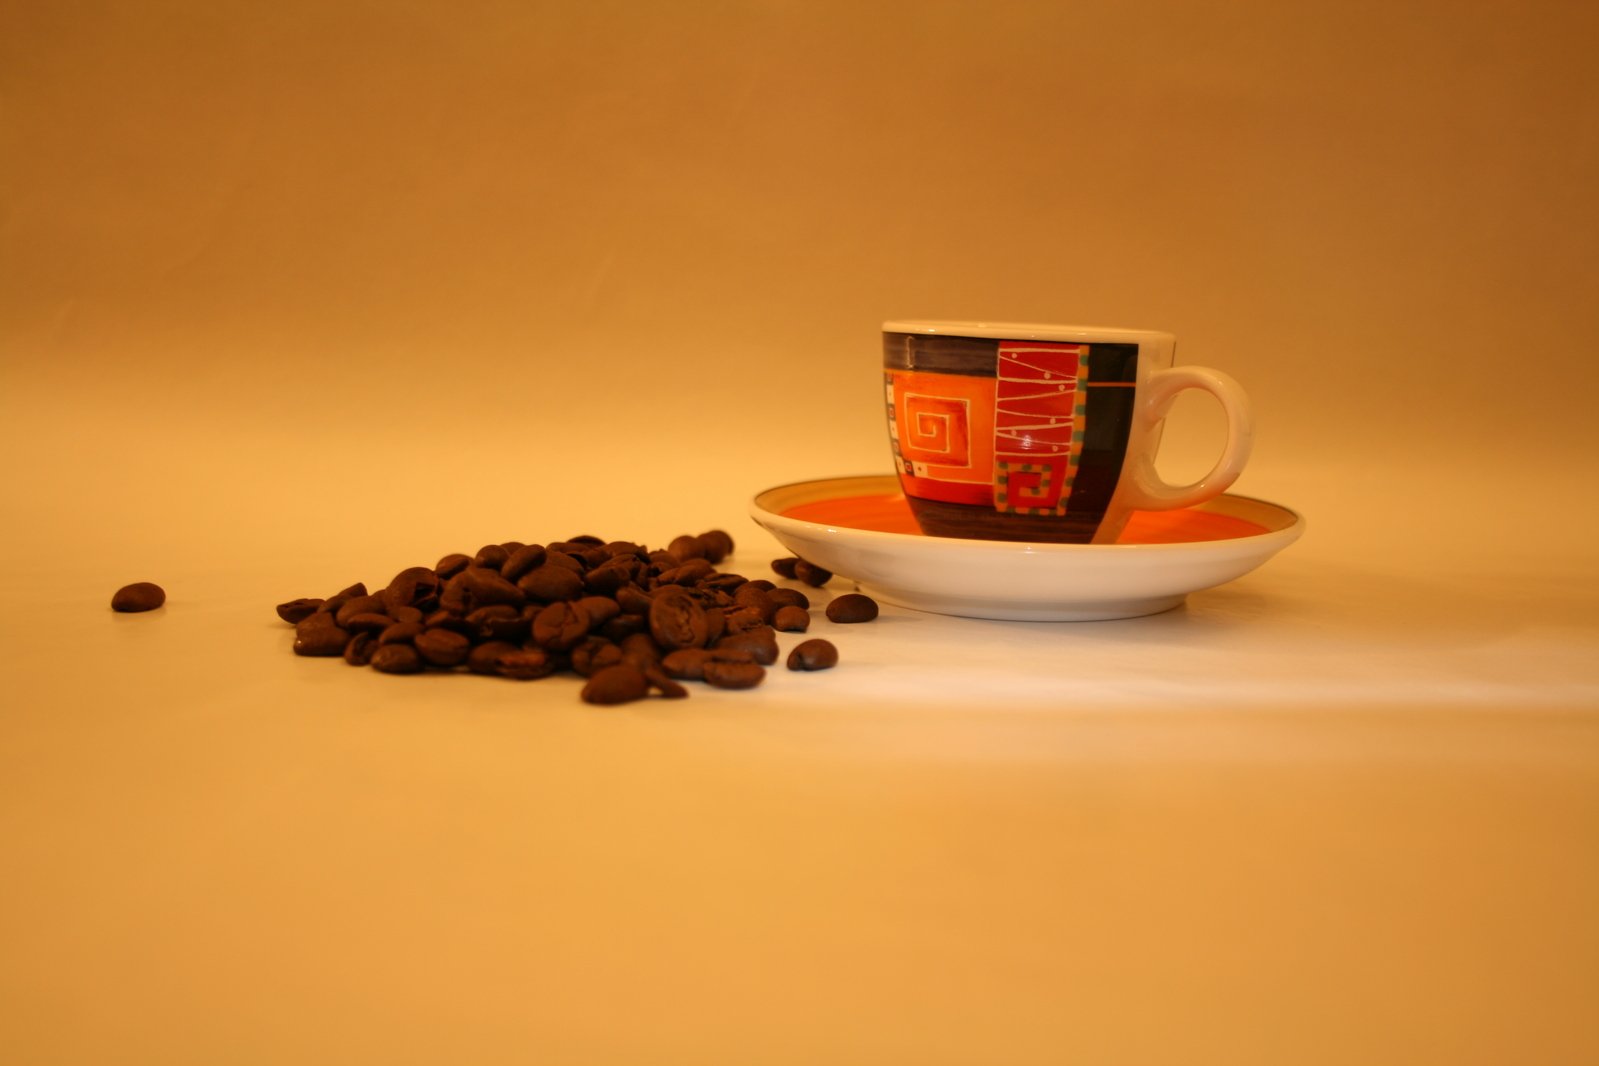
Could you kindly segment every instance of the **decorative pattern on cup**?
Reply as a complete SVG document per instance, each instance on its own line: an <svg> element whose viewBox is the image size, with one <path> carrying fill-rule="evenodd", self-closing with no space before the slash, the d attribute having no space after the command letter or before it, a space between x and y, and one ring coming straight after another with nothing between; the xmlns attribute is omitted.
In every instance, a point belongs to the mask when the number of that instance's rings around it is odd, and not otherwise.
<svg viewBox="0 0 1599 1066"><path fill-rule="evenodd" d="M1072 343L1007 340L885 332L885 388L891 442L903 488L920 525L929 535L1076 542L1092 540L1119 481L1130 432L1138 364L1136 343Z"/></svg>

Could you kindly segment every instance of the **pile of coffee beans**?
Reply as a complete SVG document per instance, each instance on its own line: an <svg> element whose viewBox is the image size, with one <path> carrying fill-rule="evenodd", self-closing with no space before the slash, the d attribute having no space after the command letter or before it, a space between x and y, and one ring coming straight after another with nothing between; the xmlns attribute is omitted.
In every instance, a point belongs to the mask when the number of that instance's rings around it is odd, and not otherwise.
<svg viewBox="0 0 1599 1066"><path fill-rule="evenodd" d="M448 554L432 567L408 567L375 592L358 582L324 599L296 599L277 606L278 617L295 626L295 654L336 657L392 675L454 670L529 681L568 671L587 679L580 696L592 704L621 704L656 694L667 699L687 696L684 680L730 690L757 687L779 657L778 632L806 633L813 620L809 598L800 590L715 569L733 550L732 538L721 530L675 537L664 550L586 535L540 544L515 541L484 546L472 555ZM838 649L828 640L811 637L793 646L784 664L796 672L828 669L838 664ZM877 616L876 603L852 592L832 600L824 614L835 623L867 622ZM796 559L780 559L772 564L776 573L818 589L833 575Z"/></svg>

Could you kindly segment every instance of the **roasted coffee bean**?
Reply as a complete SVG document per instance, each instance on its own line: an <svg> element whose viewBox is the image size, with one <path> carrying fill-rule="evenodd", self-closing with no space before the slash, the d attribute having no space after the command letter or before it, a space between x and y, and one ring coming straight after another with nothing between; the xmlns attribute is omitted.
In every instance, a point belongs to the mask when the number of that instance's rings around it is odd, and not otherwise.
<svg viewBox="0 0 1599 1066"><path fill-rule="evenodd" d="M695 559L703 559L706 552L705 545L697 537L686 535L681 535L671 540L666 549L683 563Z"/></svg>
<svg viewBox="0 0 1599 1066"><path fill-rule="evenodd" d="M414 607L420 605L430 605L436 602L441 583L436 573L425 567L410 567L398 573L383 590L381 595L385 610L390 613L402 607Z"/></svg>
<svg viewBox="0 0 1599 1066"><path fill-rule="evenodd" d="M707 634L706 645L713 644L721 638L726 631L726 612L720 607L706 608L705 614Z"/></svg>
<svg viewBox="0 0 1599 1066"><path fill-rule="evenodd" d="M651 687L657 691L663 698L672 699L684 698L688 696L688 691L665 673L657 666L652 666L644 669L644 674Z"/></svg>
<svg viewBox="0 0 1599 1066"><path fill-rule="evenodd" d="M379 644L371 656L370 665L380 672L395 674L407 674L420 672L424 667L421 658L413 646L403 643Z"/></svg>
<svg viewBox="0 0 1599 1066"><path fill-rule="evenodd" d="M614 596L619 589L633 580L632 564L614 560L588 571L583 577L584 587L589 593L600 596Z"/></svg>
<svg viewBox="0 0 1599 1066"><path fill-rule="evenodd" d="M476 609L466 616L467 632L479 640L499 640L519 644L527 639L531 631L531 620L523 615L523 610L508 604L496 604Z"/></svg>
<svg viewBox="0 0 1599 1066"><path fill-rule="evenodd" d="M803 593L796 589L780 587L769 591L768 596L777 607L794 606L808 610L810 606L809 598Z"/></svg>
<svg viewBox="0 0 1599 1066"><path fill-rule="evenodd" d="M832 643L824 639L814 638L799 643L791 650L786 661L787 668L792 671L812 671L832 668L838 661L838 650Z"/></svg>
<svg viewBox="0 0 1599 1066"><path fill-rule="evenodd" d="M546 555L545 549L541 544L522 545L509 555L505 562L500 568L501 575L507 580L514 582L527 573L544 563Z"/></svg>
<svg viewBox="0 0 1599 1066"><path fill-rule="evenodd" d="M601 635L617 643L630 635L648 631L648 619L646 615L628 613L618 615L600 626L599 631Z"/></svg>
<svg viewBox="0 0 1599 1066"><path fill-rule="evenodd" d="M702 558L694 559L662 572L657 578L658 584L665 585L693 586L715 572L711 564Z"/></svg>
<svg viewBox="0 0 1599 1066"><path fill-rule="evenodd" d="M579 552L572 552L583 564L585 570L594 568L608 561L611 557L603 546L590 546Z"/></svg>
<svg viewBox="0 0 1599 1066"><path fill-rule="evenodd" d="M113 611L121 613L137 613L153 610L160 607L164 604L166 596L164 589L155 583L147 582L136 582L117 589L113 594L110 604Z"/></svg>
<svg viewBox="0 0 1599 1066"><path fill-rule="evenodd" d="M439 609L429 614L423 619L424 625L430 628L443 628L452 630L465 635L472 635L476 629L462 616L443 609Z"/></svg>
<svg viewBox="0 0 1599 1066"><path fill-rule="evenodd" d="M381 595L358 595L345 600L334 612L335 619L340 626L347 627L353 617L363 614L385 614L383 601Z"/></svg>
<svg viewBox="0 0 1599 1066"><path fill-rule="evenodd" d="M367 611L355 614L343 620L342 627L354 633L363 632L380 632L395 624L395 620L385 614Z"/></svg>
<svg viewBox="0 0 1599 1066"><path fill-rule="evenodd" d="M276 610L278 615L283 621L294 624L315 613L324 601L318 598L301 598L286 602L277 606Z"/></svg>
<svg viewBox="0 0 1599 1066"><path fill-rule="evenodd" d="M805 584L815 587L823 587L834 576L832 572L800 559L796 564L794 577Z"/></svg>
<svg viewBox="0 0 1599 1066"><path fill-rule="evenodd" d="M509 553L504 547L498 544L489 544L479 549L472 559L472 564L477 567L486 568L497 570L508 560Z"/></svg>
<svg viewBox="0 0 1599 1066"><path fill-rule="evenodd" d="M596 668L593 661L604 648L615 648L614 644L602 637L591 635L569 653L569 661L573 671L583 677L589 677ZM617 656L613 661L620 661L620 652L617 648ZM601 666L611 664L602 662Z"/></svg>
<svg viewBox="0 0 1599 1066"><path fill-rule="evenodd" d="M796 566L800 560L795 557L782 557L773 560L770 565L774 572L787 579L796 579Z"/></svg>
<svg viewBox="0 0 1599 1066"><path fill-rule="evenodd" d="M397 622L420 622L424 620L425 612L420 608L413 606L400 606L388 610L389 616Z"/></svg>
<svg viewBox="0 0 1599 1066"><path fill-rule="evenodd" d="M647 615L651 608L653 601L649 595L636 588L625 587L618 590L615 596L616 601L623 613Z"/></svg>
<svg viewBox="0 0 1599 1066"><path fill-rule="evenodd" d="M424 626L419 622L396 622L380 632L378 639L379 645L385 645L397 643L411 643L424 632Z"/></svg>
<svg viewBox="0 0 1599 1066"><path fill-rule="evenodd" d="M527 597L521 589L501 576L498 571L484 566L475 565L468 568L452 580L461 583L474 607L504 604L519 607L527 601Z"/></svg>
<svg viewBox="0 0 1599 1066"><path fill-rule="evenodd" d="M521 650L517 645L503 641L487 641L471 648L466 661L467 669L473 673L486 674L496 674L498 670L498 661L501 655Z"/></svg>
<svg viewBox="0 0 1599 1066"><path fill-rule="evenodd" d="M795 606L785 606L779 608L775 613L772 624L775 629L782 632L804 632L808 629L810 622L810 614L806 609Z"/></svg>
<svg viewBox="0 0 1599 1066"><path fill-rule="evenodd" d="M724 632L729 634L746 632L752 629L765 626L767 622L761 610L753 605L734 608L723 612L724 622Z"/></svg>
<svg viewBox="0 0 1599 1066"><path fill-rule="evenodd" d="M614 643L606 642L603 646L596 649L590 657L590 674L610 666L624 662L624 654L620 646Z"/></svg>
<svg viewBox="0 0 1599 1066"><path fill-rule="evenodd" d="M435 573L441 582L447 581L465 569L472 561L471 557L460 553L452 553L441 558L434 568Z"/></svg>
<svg viewBox="0 0 1599 1066"><path fill-rule="evenodd" d="M648 552L644 546L628 541L611 541L602 546L603 550L612 558L629 557L640 559L647 558Z"/></svg>
<svg viewBox="0 0 1599 1066"><path fill-rule="evenodd" d="M871 621L878 617L879 611L878 604L868 596L856 593L847 593L833 599L826 608L826 617L835 623L848 624L859 623Z"/></svg>
<svg viewBox="0 0 1599 1066"><path fill-rule="evenodd" d="M349 632L332 623L314 624L310 618L298 624L293 650L295 654L306 656L337 656L342 654L351 637Z"/></svg>
<svg viewBox="0 0 1599 1066"><path fill-rule="evenodd" d="M581 699L586 702L599 705L613 705L643 699L649 694L649 683L643 671L636 666L625 662L596 671L588 680L581 692Z"/></svg>
<svg viewBox="0 0 1599 1066"><path fill-rule="evenodd" d="M358 596L364 596L368 594L364 583L358 582L327 598L317 610L334 614L347 601Z"/></svg>
<svg viewBox="0 0 1599 1066"><path fill-rule="evenodd" d="M624 661L630 661L641 666L656 663L662 658L663 652L648 632L638 632L625 637L618 643Z"/></svg>
<svg viewBox="0 0 1599 1066"><path fill-rule="evenodd" d="M775 662L778 656L778 646L775 632L770 626L763 626L743 632L724 636L716 646L717 650L741 650L750 653L761 665L769 665Z"/></svg>
<svg viewBox="0 0 1599 1066"><path fill-rule="evenodd" d="M441 609L455 615L464 616L474 610L477 606L462 579L465 571L463 570L445 582L441 589L439 600Z"/></svg>
<svg viewBox="0 0 1599 1066"><path fill-rule="evenodd" d="M547 650L564 651L574 648L585 640L590 629L590 617L580 601L561 601L544 606L534 618L532 628L532 639L539 647Z"/></svg>
<svg viewBox="0 0 1599 1066"><path fill-rule="evenodd" d="M755 609L759 612L762 622L770 622L777 608L768 590L760 587L754 582L747 582L733 594L733 603L739 607Z"/></svg>
<svg viewBox="0 0 1599 1066"><path fill-rule="evenodd" d="M343 658L348 664L356 666L364 666L369 664L374 653L379 645L375 634L371 632L361 632L353 635L346 645L343 651Z"/></svg>
<svg viewBox="0 0 1599 1066"><path fill-rule="evenodd" d="M576 554L552 546L547 549L543 565L560 567L581 574L586 568L584 564Z"/></svg>
<svg viewBox="0 0 1599 1066"><path fill-rule="evenodd" d="M651 635L662 650L669 651L685 647L703 646L709 637L704 608L688 594L662 590L654 599L648 615Z"/></svg>
<svg viewBox="0 0 1599 1066"><path fill-rule="evenodd" d="M471 647L470 639L460 633L444 628L427 628L413 640L413 645L425 663L434 667L453 668L465 662Z"/></svg>
<svg viewBox="0 0 1599 1066"><path fill-rule="evenodd" d="M517 680L534 680L548 676L556 670L558 664L546 650L530 646L529 648L517 648L499 653L495 661L496 672L501 676Z"/></svg>
<svg viewBox="0 0 1599 1066"><path fill-rule="evenodd" d="M576 571L547 560L545 563L529 571L520 578L515 587L529 599L542 603L547 603L578 598L584 591L583 577Z"/></svg>
<svg viewBox="0 0 1599 1066"><path fill-rule="evenodd" d="M301 635L313 629L322 628L332 628L337 626L334 615L329 612L320 610L300 620L295 626L297 635Z"/></svg>
<svg viewBox="0 0 1599 1066"><path fill-rule="evenodd" d="M704 558L713 565L718 564L734 552L734 543L732 537L720 528L701 533L698 538L705 550Z"/></svg>
<svg viewBox="0 0 1599 1066"><path fill-rule="evenodd" d="M703 680L711 686L726 689L748 689L759 685L765 678L765 668L757 663L745 663L713 660L705 664L703 671Z"/></svg>
<svg viewBox="0 0 1599 1066"><path fill-rule="evenodd" d="M663 657L660 663L661 668L669 677L682 680L702 680L704 664L713 660L713 652L703 648L690 647L675 650L668 653Z"/></svg>
<svg viewBox="0 0 1599 1066"><path fill-rule="evenodd" d="M621 609L614 599L603 596L585 596L573 602L582 606L589 619L590 630L597 628L620 614Z"/></svg>
<svg viewBox="0 0 1599 1066"><path fill-rule="evenodd" d="M701 587L730 594L747 582L746 578L740 574L720 572L706 579L701 583Z"/></svg>

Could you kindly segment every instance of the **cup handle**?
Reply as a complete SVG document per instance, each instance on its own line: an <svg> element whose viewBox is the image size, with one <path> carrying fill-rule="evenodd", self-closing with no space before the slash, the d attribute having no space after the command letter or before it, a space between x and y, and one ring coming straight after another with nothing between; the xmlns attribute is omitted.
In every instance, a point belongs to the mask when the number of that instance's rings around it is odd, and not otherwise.
<svg viewBox="0 0 1599 1066"><path fill-rule="evenodd" d="M1166 510L1192 506L1221 494L1234 483L1248 459L1252 448L1254 427L1252 410L1240 385L1230 376L1218 370L1196 366L1181 366L1157 371L1146 384L1146 397L1137 416L1142 432L1152 432L1167 415L1179 392L1193 387L1211 393L1222 404L1227 418L1227 439L1221 457L1207 474L1187 486L1172 486L1163 481L1156 472L1152 453L1139 456L1122 502L1129 508L1145 510Z"/></svg>

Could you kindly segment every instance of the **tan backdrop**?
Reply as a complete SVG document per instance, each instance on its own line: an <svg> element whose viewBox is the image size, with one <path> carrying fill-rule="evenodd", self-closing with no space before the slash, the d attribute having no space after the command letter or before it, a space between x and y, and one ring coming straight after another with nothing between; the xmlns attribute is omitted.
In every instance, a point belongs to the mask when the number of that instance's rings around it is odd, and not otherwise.
<svg viewBox="0 0 1599 1066"><path fill-rule="evenodd" d="M1478 469L1503 457L1594 455L1599 307L1599 86L1589 54L1599 30L1592 5L1565 3L804 2L254 3L10 3L0 5L5 218L0 233L0 334L9 432L50 445L92 489L116 499L149 467L216 499L256 529L275 515L233 475L284 474L307 496L402 494L406 470L450 468L474 501L506 463L567 486L576 443L637 500L663 490L626 470L726 446L761 460L762 474L705 489L707 512L740 514L748 491L785 479L888 468L875 386L876 326L886 316L1006 318L1167 328L1180 334L1179 360L1224 367L1247 385L1262 416L1258 461L1239 487L1295 502L1307 463ZM1219 429L1199 399L1181 402L1163 463L1173 476L1201 471ZM204 455L176 435L198 427L212 440ZM46 501L60 486L11 470Z"/></svg>
<svg viewBox="0 0 1599 1066"><path fill-rule="evenodd" d="M0 1059L31 1062L522 1062L706 1062L719 1046L736 1062L1056 1062L1065 1046L1101 1063L1593 1063L1597 788L1592 666L1581 666L1594 603L1599 309L1599 6L1577 0L464 0L0 0L0 523L7 552L1 738ZM491 542L590 533L655 542L718 525L749 541L748 496L780 481L886 470L877 328L888 317L1024 319L1171 329L1182 361L1220 366L1244 383L1260 411L1256 458L1237 488L1305 511L1310 532L1255 583L1185 615L1071 633L1084 655L1146 667L1168 652L1170 705L1087 707L1052 689L1000 720L954 691L937 707L895 704L891 670L839 672L838 703L692 701L675 715L585 714L570 690L391 688L290 656L266 605ZM1054 630L922 620L944 643L880 626L937 678L983 633L991 677L1011 653L1064 670ZM1197 475L1218 444L1214 410L1180 401L1161 468ZM111 618L104 599L121 582L174 574L167 615ZM1203 706L1234 672L1283 704Z"/></svg>

